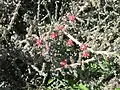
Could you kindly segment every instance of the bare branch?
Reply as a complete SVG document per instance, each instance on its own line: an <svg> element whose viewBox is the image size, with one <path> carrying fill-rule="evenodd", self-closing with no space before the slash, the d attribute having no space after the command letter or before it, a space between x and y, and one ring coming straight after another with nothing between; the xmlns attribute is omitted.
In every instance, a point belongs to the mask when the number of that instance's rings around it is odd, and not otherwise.
<svg viewBox="0 0 120 90"><path fill-rule="evenodd" d="M4 30L3 35L3 37L7 38L6 37L7 32L8 32L10 31L13 25L18 13L18 11L21 5L21 0L20 0L16 6L15 11L14 9L13 17L12 17L7 29L7 31L6 33L6 30Z"/></svg>
<svg viewBox="0 0 120 90"><path fill-rule="evenodd" d="M35 71L39 73L39 75L44 76L46 76L46 74L38 69L35 65L31 65L31 66Z"/></svg>
<svg viewBox="0 0 120 90"><path fill-rule="evenodd" d="M79 66L83 64L91 62L96 60L94 57L93 58L85 60L86 61L80 61L80 62L68 65L64 65L66 66L64 68L70 67L74 67ZM63 68L64 67L55 69L55 71L60 70L64 69Z"/></svg>

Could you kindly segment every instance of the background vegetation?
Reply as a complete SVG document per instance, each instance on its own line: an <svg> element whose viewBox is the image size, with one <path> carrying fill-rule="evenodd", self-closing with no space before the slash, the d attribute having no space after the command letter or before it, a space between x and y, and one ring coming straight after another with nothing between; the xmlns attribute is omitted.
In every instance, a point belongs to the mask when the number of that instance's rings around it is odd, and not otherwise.
<svg viewBox="0 0 120 90"><path fill-rule="evenodd" d="M0 3L0 87L4 89L5 88L9 90L120 90L120 56L120 0L1 0ZM81 45L83 45L82 50Z"/></svg>

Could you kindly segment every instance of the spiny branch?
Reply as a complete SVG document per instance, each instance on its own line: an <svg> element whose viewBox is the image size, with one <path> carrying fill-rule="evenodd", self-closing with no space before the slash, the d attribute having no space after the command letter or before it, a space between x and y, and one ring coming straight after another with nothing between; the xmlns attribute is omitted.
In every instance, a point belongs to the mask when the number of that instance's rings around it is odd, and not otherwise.
<svg viewBox="0 0 120 90"><path fill-rule="evenodd" d="M96 60L94 57L93 58L85 60L86 61L80 61L80 62L68 65L65 65L64 68L70 67L74 67L79 66L83 64L91 62ZM56 70L62 70L62 68L58 68L54 70L58 71Z"/></svg>
<svg viewBox="0 0 120 90"><path fill-rule="evenodd" d="M88 48L86 49L95 54L99 54L104 55L102 54L107 55L112 55L118 57L120 60L120 55L118 53L114 52L102 51L95 51L91 48ZM64 31L62 32L73 41L78 45L80 46L82 43L81 43L71 35L68 33Z"/></svg>

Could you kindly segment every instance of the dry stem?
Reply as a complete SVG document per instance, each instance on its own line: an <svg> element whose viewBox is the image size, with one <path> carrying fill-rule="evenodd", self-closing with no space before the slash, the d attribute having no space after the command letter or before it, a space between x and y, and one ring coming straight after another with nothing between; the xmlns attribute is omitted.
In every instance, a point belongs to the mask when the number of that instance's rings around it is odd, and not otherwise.
<svg viewBox="0 0 120 90"><path fill-rule="evenodd" d="M13 17L12 17L7 29L7 31L6 33L6 30L3 31L3 36L6 40L6 37L7 32L8 32L10 31L13 25L15 20L18 13L18 11L21 5L21 0L20 0L16 6L15 11L14 9Z"/></svg>

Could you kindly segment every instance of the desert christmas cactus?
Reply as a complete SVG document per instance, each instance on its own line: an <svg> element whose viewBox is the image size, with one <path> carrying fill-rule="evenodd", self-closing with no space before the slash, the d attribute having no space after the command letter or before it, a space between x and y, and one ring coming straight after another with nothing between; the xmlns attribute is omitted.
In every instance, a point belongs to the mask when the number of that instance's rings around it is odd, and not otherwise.
<svg viewBox="0 0 120 90"><path fill-rule="evenodd" d="M119 71L120 63L120 4L119 0L72 0L19 0L2 0L0 3L0 50L0 88L8 87L12 90L39 90L73 90L104 90L107 88L108 90L112 89L119 88L119 79L120 69ZM111 85L113 87L108 87Z"/></svg>

